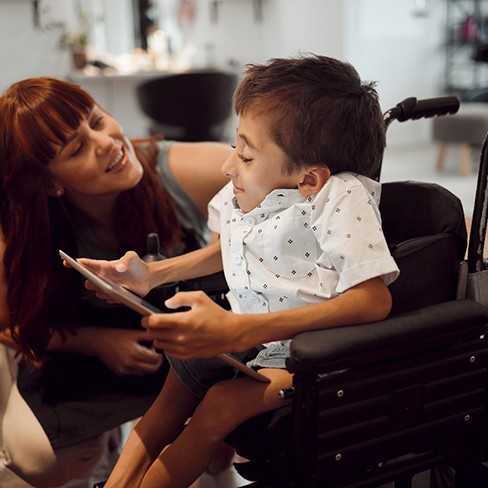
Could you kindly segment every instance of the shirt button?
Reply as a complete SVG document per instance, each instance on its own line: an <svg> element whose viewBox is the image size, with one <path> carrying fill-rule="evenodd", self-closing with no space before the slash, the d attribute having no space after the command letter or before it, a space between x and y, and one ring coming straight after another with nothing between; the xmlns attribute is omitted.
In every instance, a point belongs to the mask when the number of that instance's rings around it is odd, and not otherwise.
<svg viewBox="0 0 488 488"><path fill-rule="evenodd" d="M249 225L254 225L256 221L254 220L256 219L249 217L251 218L247 218L246 221L246 223Z"/></svg>
<svg viewBox="0 0 488 488"><path fill-rule="evenodd" d="M234 257L234 261L237 265L238 264L242 262L242 257L238 255L235 255Z"/></svg>

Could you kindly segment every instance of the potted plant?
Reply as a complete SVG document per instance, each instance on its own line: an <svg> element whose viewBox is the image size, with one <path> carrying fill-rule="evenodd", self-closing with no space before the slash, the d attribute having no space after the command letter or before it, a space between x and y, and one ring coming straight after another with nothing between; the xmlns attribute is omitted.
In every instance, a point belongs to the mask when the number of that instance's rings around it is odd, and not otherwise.
<svg viewBox="0 0 488 488"><path fill-rule="evenodd" d="M68 49L72 52L74 66L78 69L82 69L86 66L87 60L87 50L90 40L90 35L93 25L97 20L88 12L82 8L79 3L76 10L76 15L77 25L74 29L68 28L66 22L59 22L58 25L61 29L61 34L59 40L59 47L62 49Z"/></svg>
<svg viewBox="0 0 488 488"><path fill-rule="evenodd" d="M87 49L89 42L89 37L87 32L82 30L74 33L71 33L65 30L60 37L60 47L66 49L70 49L73 57L73 61L75 68L81 70L86 66L87 60Z"/></svg>

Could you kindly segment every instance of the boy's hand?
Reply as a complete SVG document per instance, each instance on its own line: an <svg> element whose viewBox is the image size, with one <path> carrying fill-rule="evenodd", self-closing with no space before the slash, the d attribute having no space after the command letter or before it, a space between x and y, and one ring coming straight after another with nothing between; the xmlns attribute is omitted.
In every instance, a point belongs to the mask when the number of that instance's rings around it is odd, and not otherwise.
<svg viewBox="0 0 488 488"><path fill-rule="evenodd" d="M235 323L239 316L224 309L218 305L202 291L193 292L179 292L171 298L165 301L165 305L169 308L176 309L182 307L190 307L189 311L161 314L152 314L143 318L142 324L147 330L148 334L153 340L154 348L163 350L169 355L179 359L205 358L228 352L237 352L252 346L247 344L240 347L239 327Z"/></svg>
<svg viewBox="0 0 488 488"><path fill-rule="evenodd" d="M147 265L134 251L130 251L118 260L111 261L80 258L79 261L94 271L114 282L125 287L141 297L146 295L150 291L149 280L150 273ZM103 293L90 281L85 281L86 288L95 291L98 298L104 299L111 304L115 301Z"/></svg>

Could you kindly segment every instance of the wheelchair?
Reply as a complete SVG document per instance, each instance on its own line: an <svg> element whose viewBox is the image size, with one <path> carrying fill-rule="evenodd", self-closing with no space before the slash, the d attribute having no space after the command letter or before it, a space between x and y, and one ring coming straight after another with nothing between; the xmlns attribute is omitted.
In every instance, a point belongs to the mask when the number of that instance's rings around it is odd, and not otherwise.
<svg viewBox="0 0 488 488"><path fill-rule="evenodd" d="M401 272L399 278L390 287L394 305L389 317L381 322L302 333L293 339L287 369L294 374L293 389L282 394L293 399L292 406L248 421L230 435L228 441L249 462L235 466L244 478L254 481L253 487L285 487L370 488L393 482L396 488L410 488L415 474L444 465L454 467L456 488L474 486L473 477L486 445L488 349L486 345L488 288L482 255L488 202L485 196L488 166L483 148L468 255L465 259L467 237L463 208L457 197L439 185L415 182L383 183L380 208L384 233ZM452 113L446 106L457 101L448 98L419 101L409 98L385 114L385 123Z"/></svg>
<svg viewBox="0 0 488 488"><path fill-rule="evenodd" d="M294 376L292 389L280 392L283 397L293 399L290 405L248 420L229 435L226 441L247 461L235 464L236 470L256 488L371 488L392 482L396 488L411 488L414 475L444 465L454 468L456 488L473 488L473 474L486 457L488 381L488 274L483 257L484 237L488 212L486 140L480 162L478 185L467 259L467 234L462 204L456 196L438 184L407 181L383 183L380 208L384 233L401 272L399 278L390 285L394 305L389 317L377 322L301 333L292 340L287 368ZM386 128L394 120L402 121L455 113L460 103L454 96L425 100L407 99L385 113ZM210 277L207 288L203 279L180 284L179 289L203 289L217 300L223 301L222 284L217 275Z"/></svg>

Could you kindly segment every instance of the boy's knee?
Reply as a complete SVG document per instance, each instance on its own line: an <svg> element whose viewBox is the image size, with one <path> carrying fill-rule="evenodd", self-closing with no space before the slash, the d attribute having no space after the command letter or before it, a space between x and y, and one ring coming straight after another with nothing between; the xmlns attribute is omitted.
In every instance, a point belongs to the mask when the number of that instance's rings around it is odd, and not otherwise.
<svg viewBox="0 0 488 488"><path fill-rule="evenodd" d="M234 428L242 422L241 417L245 410L238 400L234 396L230 394L225 382L221 382L212 386L207 392L197 409L198 415L208 432L213 432L218 436L223 437Z"/></svg>

